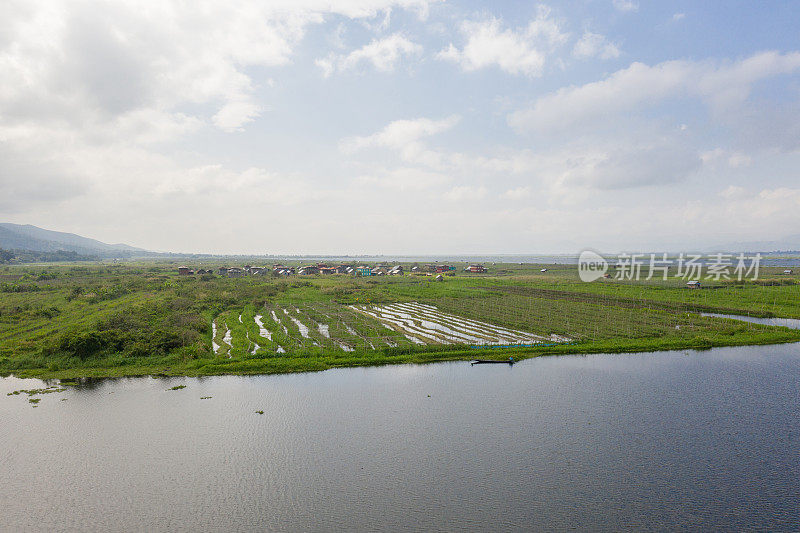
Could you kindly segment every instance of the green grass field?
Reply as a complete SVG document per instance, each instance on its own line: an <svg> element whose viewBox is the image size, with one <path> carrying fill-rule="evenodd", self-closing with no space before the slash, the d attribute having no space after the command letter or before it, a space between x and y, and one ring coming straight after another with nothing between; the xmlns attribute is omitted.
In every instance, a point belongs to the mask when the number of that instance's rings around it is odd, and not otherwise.
<svg viewBox="0 0 800 533"><path fill-rule="evenodd" d="M779 268L763 269L759 280L744 282L723 281L706 283L701 290L688 290L683 279L630 282L602 279L592 283L579 282L576 266L548 265L548 272L540 272L541 265L491 264L488 274L457 273L438 283L432 276L413 275L360 278L344 275L320 275L279 278L268 275L229 279L215 276L179 276L173 262L6 266L0 269L0 373L47 377L113 376L151 374L271 373L321 370L335 367L482 358L520 358L559 353L628 352L799 341L800 331L702 316L702 311L768 317L800 318L800 281L796 275L784 275ZM437 313L465 323L470 330L486 325L517 330L538 336L570 339L532 346L474 348L466 339L424 329L432 326L414 317L414 326L422 329L421 335L359 310L410 302L436 307Z"/></svg>

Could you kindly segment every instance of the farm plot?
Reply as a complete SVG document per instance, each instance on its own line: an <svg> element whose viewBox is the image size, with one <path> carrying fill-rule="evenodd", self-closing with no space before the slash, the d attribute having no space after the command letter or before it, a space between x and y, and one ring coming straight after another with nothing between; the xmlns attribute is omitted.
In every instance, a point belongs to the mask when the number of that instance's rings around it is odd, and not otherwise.
<svg viewBox="0 0 800 533"><path fill-rule="evenodd" d="M212 325L214 353L220 356L239 357L298 356L372 351L390 347L406 347L416 345L458 344L465 345L530 345L555 342L565 342L572 339L558 335L540 335L459 316L442 311L433 305L413 302L384 305L361 305L317 304L294 306L278 305L266 306L256 312L251 308L223 313Z"/></svg>
<svg viewBox="0 0 800 533"><path fill-rule="evenodd" d="M217 356L240 357L262 357L274 355L318 355L324 353L339 353L377 350L387 347L394 347L412 344L403 335L367 315L337 304L318 304L307 306L266 306L256 312L249 308L239 311L228 311L223 313L212 322L212 350Z"/></svg>
<svg viewBox="0 0 800 533"><path fill-rule="evenodd" d="M399 331L410 341L416 344L459 344L482 345L529 345L550 342L566 342L572 340L566 337L557 335L545 336L499 326L476 320L464 318L441 311L433 305L410 302L380 306L372 305L349 306L353 309L376 319L387 327Z"/></svg>

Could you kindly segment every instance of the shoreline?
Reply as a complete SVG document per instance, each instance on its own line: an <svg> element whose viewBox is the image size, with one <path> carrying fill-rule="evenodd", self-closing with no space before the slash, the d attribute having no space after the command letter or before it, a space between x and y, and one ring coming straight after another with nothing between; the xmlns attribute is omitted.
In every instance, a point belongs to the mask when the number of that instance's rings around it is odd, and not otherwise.
<svg viewBox="0 0 800 533"><path fill-rule="evenodd" d="M678 341L664 341L660 339L634 339L624 343L617 341L600 341L544 346L537 348L488 348L484 347L464 349L410 350L406 353L393 354L381 352L373 353L368 357L351 353L341 357L305 357L297 355L247 359L195 359L186 361L156 362L152 364L74 367L58 370L43 368L0 369L0 377L32 378L46 380L74 380L82 378L111 378L148 376L163 377L195 377L221 375L263 375L316 372L337 368L348 368L405 364L422 364L453 361L471 361L477 357L502 360L512 356L517 361L538 357L565 355L578 355L627 353L631 354L681 350L701 351L723 347L763 346L793 343L800 343L800 331L778 326L767 326L768 330L758 335L747 334L739 338L697 338Z"/></svg>

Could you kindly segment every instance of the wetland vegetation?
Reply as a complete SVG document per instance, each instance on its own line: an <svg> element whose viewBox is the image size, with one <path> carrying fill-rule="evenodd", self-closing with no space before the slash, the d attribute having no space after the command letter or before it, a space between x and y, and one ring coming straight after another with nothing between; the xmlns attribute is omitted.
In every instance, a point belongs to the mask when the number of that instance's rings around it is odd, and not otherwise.
<svg viewBox="0 0 800 533"><path fill-rule="evenodd" d="M24 376L67 378L155 374L188 375L275 373L322 370L335 367L411 363L492 357L520 359L549 354L647 351L800 341L799 330L728 320L699 313L800 318L800 286L797 275L784 275L781 268L764 268L758 281L721 281L704 284L701 290L688 290L682 278L633 282L605 278L589 284L578 280L576 265L496 264L484 275L458 271L440 281L425 275L355 277L351 275L257 276L230 278L210 274L178 275L174 261L117 263L12 265L0 268L0 373ZM202 265L216 271L217 264Z"/></svg>

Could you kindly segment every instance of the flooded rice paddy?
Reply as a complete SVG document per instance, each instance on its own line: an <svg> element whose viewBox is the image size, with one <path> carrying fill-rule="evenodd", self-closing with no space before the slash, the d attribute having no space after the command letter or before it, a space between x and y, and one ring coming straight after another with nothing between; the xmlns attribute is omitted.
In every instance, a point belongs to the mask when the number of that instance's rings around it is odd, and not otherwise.
<svg viewBox="0 0 800 533"><path fill-rule="evenodd" d="M433 343L444 344L496 345L531 345L546 342L569 342L568 338L555 335L545 336L505 328L484 322L463 318L447 313L442 312L432 305L411 302L379 306L350 306L384 323L389 328L397 328L403 332L405 336L414 342L425 344Z"/></svg>
<svg viewBox="0 0 800 533"><path fill-rule="evenodd" d="M545 333L520 331L443 312L433 305L413 302L384 305L338 305L278 307L262 311L255 316L237 312L232 315L244 326L243 330L222 328L223 321L219 316L212 325L212 345L216 354L237 345L236 335L245 336L250 355L284 353L317 348L339 351L371 350L408 345L431 345L444 344L482 346L489 345L532 345L547 343L570 342L569 338Z"/></svg>

